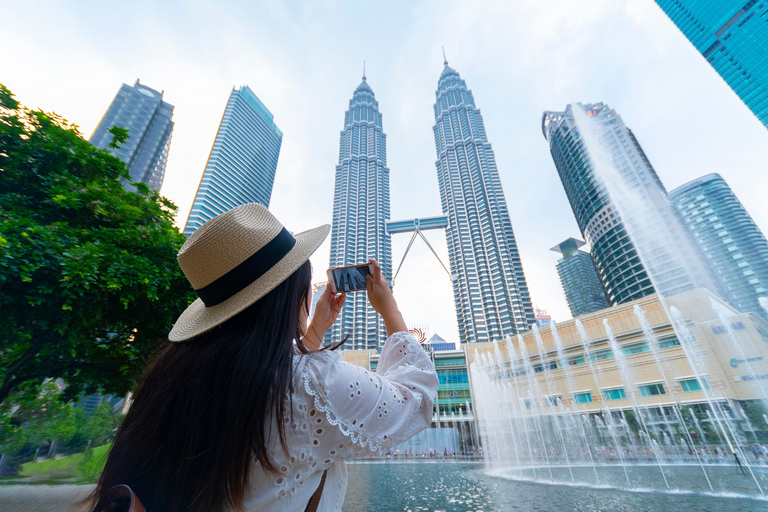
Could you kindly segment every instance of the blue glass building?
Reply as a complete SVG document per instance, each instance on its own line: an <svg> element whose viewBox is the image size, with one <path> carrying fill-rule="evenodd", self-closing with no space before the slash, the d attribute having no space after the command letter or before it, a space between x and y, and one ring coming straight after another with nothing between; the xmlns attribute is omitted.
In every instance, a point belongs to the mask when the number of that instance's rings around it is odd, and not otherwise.
<svg viewBox="0 0 768 512"><path fill-rule="evenodd" d="M344 128L340 136L339 162L336 167L331 238L330 267L338 267L366 263L369 258L375 258L380 264L387 281L391 283L392 276L391 251L391 239L386 230L386 221L390 216L390 205L389 170L386 159L386 136L383 131L381 114L373 92L364 75L362 81L354 92L344 119ZM386 340L386 330L380 316L370 305L365 292L354 292L349 294L337 320L326 335L325 343L335 343L348 336L344 349L375 349Z"/></svg>
<svg viewBox="0 0 768 512"><path fill-rule="evenodd" d="M248 203L258 203L269 206L283 134L274 122L272 114L247 85L237 89L233 88L217 133L183 233L188 236L208 220L237 206Z"/></svg>
<svg viewBox="0 0 768 512"><path fill-rule="evenodd" d="M768 2L763 0L656 0L656 2L696 48L768 129Z"/></svg>
<svg viewBox="0 0 768 512"><path fill-rule="evenodd" d="M125 163L129 171L131 181L145 183L152 190L159 191L163 183L174 124L172 120L174 106L163 100L163 92L159 92L142 84L137 80L134 86L123 85L100 121L89 140L93 145L109 151ZM108 148L114 137L108 131L114 126L127 128L129 139L117 149ZM127 189L135 190L128 182L123 182Z"/></svg>
<svg viewBox="0 0 768 512"><path fill-rule="evenodd" d="M592 258L588 253L578 250L586 244L582 241L570 238L550 249L564 256L557 263L557 269L571 313L574 318L607 308L609 304L604 292Z"/></svg>
<svg viewBox="0 0 768 512"><path fill-rule="evenodd" d="M449 218L446 232L460 342L487 342L528 330L535 321L535 317L493 151L486 134L480 110L476 107L472 93L456 71L446 64L439 78L434 108L435 124L433 128L437 155L436 162L443 214Z"/></svg>
<svg viewBox="0 0 768 512"><path fill-rule="evenodd" d="M674 204L712 269L712 275L719 282L723 298L739 311L758 313L768 319L768 314L760 305L758 299L768 295L768 241L723 178L716 174L709 174L676 188L669 193L669 199Z"/></svg>

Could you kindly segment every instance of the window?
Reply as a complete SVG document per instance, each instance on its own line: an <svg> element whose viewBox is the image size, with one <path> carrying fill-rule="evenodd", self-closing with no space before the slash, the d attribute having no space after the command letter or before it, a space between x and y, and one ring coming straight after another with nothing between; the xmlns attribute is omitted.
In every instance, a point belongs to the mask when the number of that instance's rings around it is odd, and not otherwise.
<svg viewBox="0 0 768 512"><path fill-rule="evenodd" d="M655 384L643 385L639 386L640 392L642 397L662 395L666 394L663 386L660 382Z"/></svg>
<svg viewBox="0 0 768 512"><path fill-rule="evenodd" d="M643 342L640 343L636 343L624 346L622 350L625 355L630 355L647 352L649 351L649 347L647 343Z"/></svg>
<svg viewBox="0 0 768 512"><path fill-rule="evenodd" d="M604 390L603 393L605 400L609 401L612 400L626 399L626 395L623 388L616 388L614 389Z"/></svg>
<svg viewBox="0 0 768 512"><path fill-rule="evenodd" d="M578 404L587 403L592 403L593 401L592 397L591 392L584 392L580 393L577 393L573 395L574 402Z"/></svg>
<svg viewBox="0 0 768 512"><path fill-rule="evenodd" d="M698 378L700 379L692 378L679 381L683 391L686 392L700 391L703 389L710 389L709 385L705 377Z"/></svg>
<svg viewBox="0 0 768 512"><path fill-rule="evenodd" d="M550 395L545 397L545 403L547 407L551 407L558 406L562 405L562 399L560 395Z"/></svg>
<svg viewBox="0 0 768 512"><path fill-rule="evenodd" d="M666 337L659 338L658 343L659 348L667 348L681 345L680 342L676 336L668 336Z"/></svg>

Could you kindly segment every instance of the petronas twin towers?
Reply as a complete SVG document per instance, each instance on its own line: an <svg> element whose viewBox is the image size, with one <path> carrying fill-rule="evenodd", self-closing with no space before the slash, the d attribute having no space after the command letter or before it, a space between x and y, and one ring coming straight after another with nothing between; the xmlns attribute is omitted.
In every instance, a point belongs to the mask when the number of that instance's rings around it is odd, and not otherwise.
<svg viewBox="0 0 768 512"><path fill-rule="evenodd" d="M491 341L529 329L535 318L493 152L486 135L482 117L464 80L445 62L436 93L434 132L437 156L436 162L443 214L449 219L446 234L460 338L461 343ZM386 137L382 129L382 118L373 91L363 75L363 81L355 90L347 112L340 142L339 162L336 168L330 262L331 267L358 264L374 257L380 262L387 278L391 282L391 239L385 228L390 215L389 170L386 164ZM348 335L347 349L377 348L386 336L383 322L370 306L365 295L352 293L348 297L339 319L328 334L328 341L335 342Z"/></svg>

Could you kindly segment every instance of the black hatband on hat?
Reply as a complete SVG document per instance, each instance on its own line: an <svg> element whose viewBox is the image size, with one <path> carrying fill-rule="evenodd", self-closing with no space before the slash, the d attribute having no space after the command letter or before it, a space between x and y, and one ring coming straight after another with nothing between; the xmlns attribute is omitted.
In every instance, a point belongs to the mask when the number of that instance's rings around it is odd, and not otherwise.
<svg viewBox="0 0 768 512"><path fill-rule="evenodd" d="M203 288L195 290L207 308L221 303L245 288L262 276L290 252L296 243L296 239L283 227L276 237L244 261L231 270Z"/></svg>

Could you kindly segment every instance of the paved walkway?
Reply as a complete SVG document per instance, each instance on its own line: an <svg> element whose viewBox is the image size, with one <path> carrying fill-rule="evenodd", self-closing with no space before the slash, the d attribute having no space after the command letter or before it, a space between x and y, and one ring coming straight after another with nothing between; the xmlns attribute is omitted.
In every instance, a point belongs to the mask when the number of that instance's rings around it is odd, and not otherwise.
<svg viewBox="0 0 768 512"><path fill-rule="evenodd" d="M77 506L77 502L85 497L93 488L89 485L0 485L0 510L4 512L86 512L87 508Z"/></svg>

